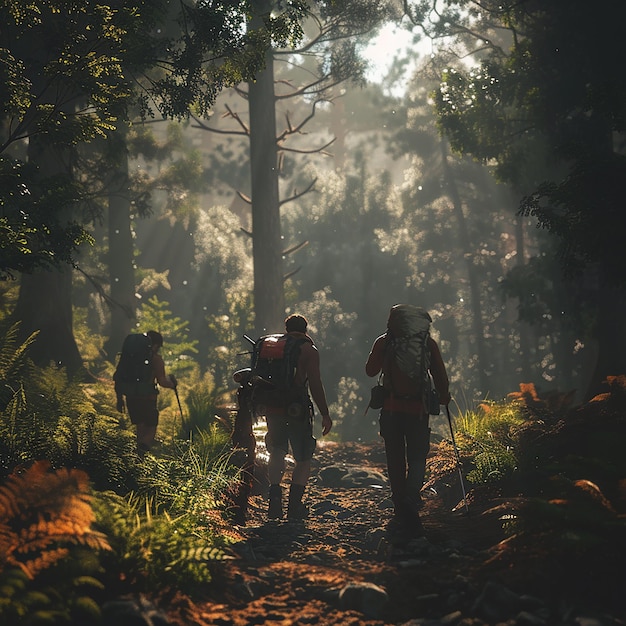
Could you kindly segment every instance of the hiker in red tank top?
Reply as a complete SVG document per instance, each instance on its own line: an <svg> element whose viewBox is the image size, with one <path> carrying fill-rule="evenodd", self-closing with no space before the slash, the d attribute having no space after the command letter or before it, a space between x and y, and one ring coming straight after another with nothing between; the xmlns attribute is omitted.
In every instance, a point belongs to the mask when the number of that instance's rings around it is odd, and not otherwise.
<svg viewBox="0 0 626 626"><path fill-rule="evenodd" d="M295 461L290 484L287 517L292 520L300 520L306 517L307 509L302 500L311 470L311 462L316 445L316 440L313 436L313 406L308 398L309 392L322 417L322 435L326 436L330 432L332 425L320 371L319 353L313 341L307 334L307 319L303 316L294 313L285 320L285 329L287 333L304 339L301 346L294 379L294 386L303 388L307 401L303 414L291 416L285 407L266 406L267 433L265 440L269 455L268 476L270 484L268 518L273 519L283 518L282 489L281 483L285 469L285 457L290 447Z"/></svg>

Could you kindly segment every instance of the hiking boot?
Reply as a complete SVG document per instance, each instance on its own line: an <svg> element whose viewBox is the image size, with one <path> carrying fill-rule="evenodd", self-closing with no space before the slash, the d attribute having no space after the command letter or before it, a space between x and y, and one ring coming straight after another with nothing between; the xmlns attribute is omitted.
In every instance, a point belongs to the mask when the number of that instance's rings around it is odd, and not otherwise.
<svg viewBox="0 0 626 626"><path fill-rule="evenodd" d="M287 516L289 521L302 521L308 517L309 510L306 504L302 502L296 503L289 503Z"/></svg>
<svg viewBox="0 0 626 626"><path fill-rule="evenodd" d="M403 503L409 513L417 517L424 505L423 499L419 493L415 495L409 495L405 497Z"/></svg>
<svg viewBox="0 0 626 626"><path fill-rule="evenodd" d="M290 486L288 508L287 516L289 520L296 521L305 519L308 515L308 507L302 503L302 499L306 486L292 483Z"/></svg>
<svg viewBox="0 0 626 626"><path fill-rule="evenodd" d="M282 487L279 485L270 485L269 498L268 519L273 520L283 519L283 516Z"/></svg>
<svg viewBox="0 0 626 626"><path fill-rule="evenodd" d="M136 451L140 459L143 459L146 453L150 452L150 448L151 447L146 444L142 443L138 443Z"/></svg>

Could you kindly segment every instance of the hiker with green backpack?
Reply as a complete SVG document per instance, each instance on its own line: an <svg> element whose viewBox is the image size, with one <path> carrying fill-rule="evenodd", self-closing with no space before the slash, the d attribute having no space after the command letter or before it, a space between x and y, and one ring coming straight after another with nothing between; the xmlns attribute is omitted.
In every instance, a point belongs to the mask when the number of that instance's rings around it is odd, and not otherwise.
<svg viewBox="0 0 626 626"><path fill-rule="evenodd" d="M176 390L177 380L173 374L166 375L164 361L159 351L163 344L163 337L159 332L151 330L146 333L130 334L125 338L119 360L113 377L117 402L117 410L122 413L127 410L131 422L136 426L137 442L137 452L142 457L154 445L158 423L159 412L157 406L158 386Z"/></svg>
<svg viewBox="0 0 626 626"><path fill-rule="evenodd" d="M431 398L431 379L438 397L436 412L439 404L447 406L451 400L447 373L438 345L430 335L431 316L423 308L407 304L397 304L391 308L387 324L387 331L375 340L366 363L366 374L371 377L378 376L381 395L380 412L380 435L384 438L388 475L394 507L393 525L418 536L423 533L419 512L422 506L421 491L425 475L426 460L430 447L430 434L429 421Z"/></svg>

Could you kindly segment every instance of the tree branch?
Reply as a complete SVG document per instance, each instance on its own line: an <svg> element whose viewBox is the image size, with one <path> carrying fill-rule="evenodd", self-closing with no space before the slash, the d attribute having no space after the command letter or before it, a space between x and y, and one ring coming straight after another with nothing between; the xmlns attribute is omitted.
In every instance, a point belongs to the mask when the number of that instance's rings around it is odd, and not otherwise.
<svg viewBox="0 0 626 626"><path fill-rule="evenodd" d="M279 207L286 203L291 202L301 197L310 192L313 188L318 178L314 178L309 184L302 192L295 192L294 195L288 197L284 199L279 202Z"/></svg>
<svg viewBox="0 0 626 626"><path fill-rule="evenodd" d="M282 253L283 256L287 256L296 252L309 244L309 240L305 240L300 243L285 250Z"/></svg>

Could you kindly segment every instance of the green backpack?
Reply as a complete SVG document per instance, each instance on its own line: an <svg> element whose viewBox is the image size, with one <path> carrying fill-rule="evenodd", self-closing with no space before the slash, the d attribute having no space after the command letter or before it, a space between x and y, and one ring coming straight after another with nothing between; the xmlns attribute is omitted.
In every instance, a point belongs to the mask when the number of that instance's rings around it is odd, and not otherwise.
<svg viewBox="0 0 626 626"><path fill-rule="evenodd" d="M430 378L429 374L430 362L430 350L428 344L432 319L425 309L410 304L400 304L393 307L389 316L386 349L394 360L399 369L409 377L415 384L415 394L426 397L430 390Z"/></svg>

